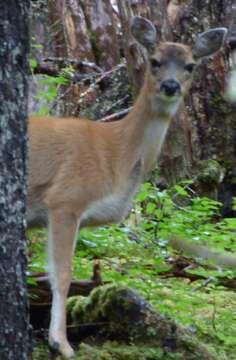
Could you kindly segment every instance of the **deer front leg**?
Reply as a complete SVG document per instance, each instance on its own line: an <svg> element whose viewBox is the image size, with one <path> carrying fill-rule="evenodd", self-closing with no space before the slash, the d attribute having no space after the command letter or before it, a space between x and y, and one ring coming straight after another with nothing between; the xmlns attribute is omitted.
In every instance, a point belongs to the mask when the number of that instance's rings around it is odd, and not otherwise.
<svg viewBox="0 0 236 360"><path fill-rule="evenodd" d="M52 301L51 318L49 330L49 343L52 348L59 351L64 357L69 358L73 356L74 352L67 339L66 330L66 299L70 285L71 277L72 258L76 232L77 228L77 220L74 215L63 210L54 210L49 210L49 228L48 251L49 266L50 280L52 292Z"/></svg>

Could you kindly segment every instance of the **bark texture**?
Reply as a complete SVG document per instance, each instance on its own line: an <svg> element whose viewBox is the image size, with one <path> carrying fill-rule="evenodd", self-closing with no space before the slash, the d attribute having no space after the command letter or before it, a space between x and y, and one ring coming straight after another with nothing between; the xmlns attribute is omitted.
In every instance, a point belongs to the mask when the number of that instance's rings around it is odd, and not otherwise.
<svg viewBox="0 0 236 360"><path fill-rule="evenodd" d="M87 26L89 33L90 40L93 50L94 55L97 63L99 65L104 69L109 69L116 65L119 60L118 39L117 40L116 30L115 19L113 15L113 9L110 0L80 0L81 5L84 10Z"/></svg>
<svg viewBox="0 0 236 360"><path fill-rule="evenodd" d="M105 0L89 1L79 0L57 1L49 0L49 21L54 32L54 47L57 56L65 56L79 60L85 60L94 61L104 69L108 69L115 65L119 60L119 52L114 15L112 6L110 0Z"/></svg>
<svg viewBox="0 0 236 360"><path fill-rule="evenodd" d="M27 302L26 283L25 220L26 166L26 126L27 104L27 85L29 40L28 31L28 16L30 4L28 0L21 1L11 0L0 0L0 27L1 31L0 44L0 147L0 274L1 289L0 294L0 360L28 360L29 348Z"/></svg>
<svg viewBox="0 0 236 360"><path fill-rule="evenodd" d="M171 181L188 176L194 177L197 181L198 187L202 193L213 196L223 201L225 205L225 212L229 211L232 196L236 195L235 179L236 173L236 153L235 140L236 136L235 119L235 105L227 103L224 99L225 78L229 70L230 54L227 42L222 50L209 59L205 59L196 74L189 96L185 102L185 108L178 119L174 121L169 133L164 149L161 161L161 172L164 178ZM189 0L175 2L175 19L172 18L172 27L175 41L192 44L196 34L204 31L210 28L223 26L229 28L229 37L236 25L236 5L235 0L227 0L203 1ZM213 161L214 159L217 170L214 177Z"/></svg>

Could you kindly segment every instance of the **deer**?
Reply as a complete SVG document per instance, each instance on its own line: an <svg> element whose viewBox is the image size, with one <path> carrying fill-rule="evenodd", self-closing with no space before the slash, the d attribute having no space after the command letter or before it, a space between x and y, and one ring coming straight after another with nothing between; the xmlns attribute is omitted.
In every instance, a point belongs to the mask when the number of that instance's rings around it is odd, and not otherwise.
<svg viewBox="0 0 236 360"><path fill-rule="evenodd" d="M193 46L170 42L160 42L156 29L152 22L140 16L136 16L132 19L131 34L146 52L146 70L143 85L132 109L121 121L103 123L80 118L34 117L29 118L28 128L29 146L27 211L28 227L36 223L48 225L48 251L49 271L52 296L51 318L49 329L49 345L58 351L66 358L74 357L74 351L68 341L66 330L66 301L71 280L71 266L78 230L83 227L105 225L111 223L119 223L126 217L130 210L133 198L142 182L154 168L172 118L177 112L184 97L188 94L196 67L204 57L208 57L220 50L225 40L227 29L221 27L208 30L197 36Z"/></svg>

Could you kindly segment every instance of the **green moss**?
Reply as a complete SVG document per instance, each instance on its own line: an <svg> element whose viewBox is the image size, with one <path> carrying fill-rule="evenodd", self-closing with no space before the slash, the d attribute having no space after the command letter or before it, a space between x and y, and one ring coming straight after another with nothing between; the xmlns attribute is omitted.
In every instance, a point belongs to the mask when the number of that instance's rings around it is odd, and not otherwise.
<svg viewBox="0 0 236 360"><path fill-rule="evenodd" d="M214 359L200 342L168 317L159 313L135 291L121 284L116 283L103 286L94 289L88 298L78 297L76 302L75 298L69 299L67 308L72 325L87 323L100 324L106 324L95 331L96 335L93 339L93 343L105 344L100 347L92 348L84 345L79 351L78 358L83 359L118 359L172 359L207 360ZM116 339L120 342L116 347L107 345L106 339ZM81 353L84 348L85 354Z"/></svg>
<svg viewBox="0 0 236 360"><path fill-rule="evenodd" d="M200 166L200 171L198 177L199 180L206 183L211 183L217 184L221 182L223 177L224 177L225 169L215 160L211 159L209 160L205 160L201 161Z"/></svg>
<svg viewBox="0 0 236 360"><path fill-rule="evenodd" d="M166 359L167 360L172 358L163 354L163 350L159 348L154 348L146 346L140 346L120 344L116 342L106 342L102 346L98 346L93 347L86 344L81 344L79 352L76 355L76 359L85 360L112 360L110 359L119 360L162 360Z"/></svg>
<svg viewBox="0 0 236 360"><path fill-rule="evenodd" d="M211 97L209 100L209 104L216 112L221 114L222 115L227 115L232 113L233 109L233 107L226 101L225 101L223 97L217 93L216 95Z"/></svg>
<svg viewBox="0 0 236 360"><path fill-rule="evenodd" d="M84 360L181 360L185 359L198 360L203 360L201 353L197 354L192 354L188 356L181 352L168 353L161 348L152 346L142 345L136 345L132 344L130 345L122 344L115 342L106 342L100 346L91 346L87 344L83 343L80 346L80 350L76 354L75 359ZM211 357L207 357L206 360L212 359Z"/></svg>
<svg viewBox="0 0 236 360"><path fill-rule="evenodd" d="M36 347L35 345L32 355L32 360L41 360L50 359L50 352L48 346L48 344L44 344L43 342L38 342Z"/></svg>

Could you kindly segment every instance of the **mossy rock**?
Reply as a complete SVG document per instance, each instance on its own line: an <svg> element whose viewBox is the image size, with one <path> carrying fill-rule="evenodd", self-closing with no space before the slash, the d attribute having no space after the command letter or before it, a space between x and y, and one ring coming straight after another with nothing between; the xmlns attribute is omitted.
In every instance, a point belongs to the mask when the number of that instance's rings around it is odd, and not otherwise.
<svg viewBox="0 0 236 360"><path fill-rule="evenodd" d="M158 312L135 291L125 286L118 284L114 284L99 287L93 290L89 297L85 298L81 297L73 297L68 300L67 308L69 325L73 325L73 338L81 339L81 329L88 324L93 325L91 333L87 333L82 340L86 343L81 345L78 354L77 352L78 359L88 360L103 359L131 360L158 359L212 360L216 359L207 350L191 333L179 326L172 320L168 317Z"/></svg>

